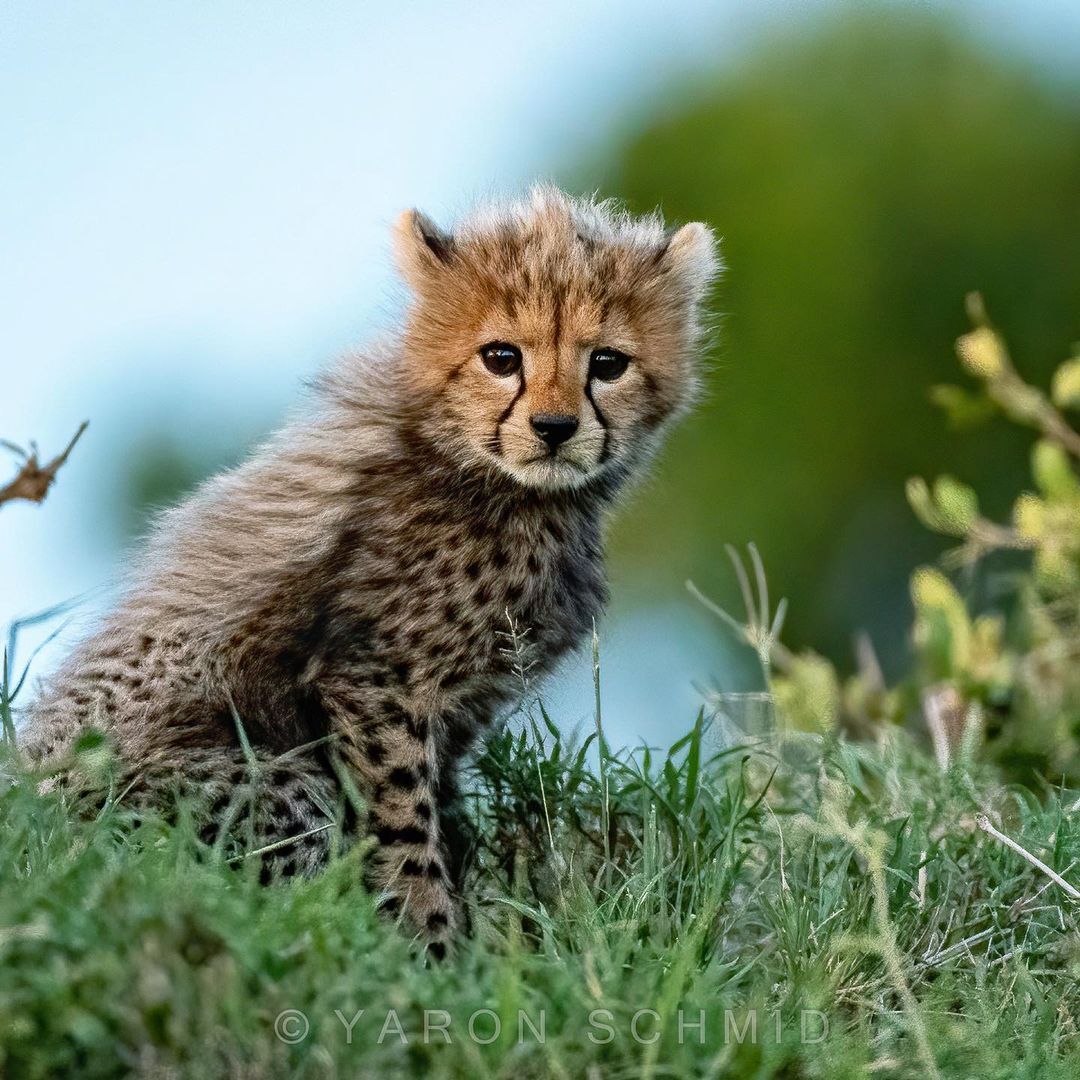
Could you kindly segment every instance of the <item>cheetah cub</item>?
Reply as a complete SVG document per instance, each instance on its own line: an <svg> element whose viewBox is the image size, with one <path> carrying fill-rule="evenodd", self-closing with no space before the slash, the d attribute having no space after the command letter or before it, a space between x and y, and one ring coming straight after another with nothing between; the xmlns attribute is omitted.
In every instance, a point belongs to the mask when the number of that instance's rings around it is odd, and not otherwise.
<svg viewBox="0 0 1080 1080"><path fill-rule="evenodd" d="M328 821L348 784L362 793L367 821L358 824L376 841L367 869L384 904L439 953L459 923L445 825L461 754L513 698L516 682L504 649L508 621L529 630L532 655L544 670L581 642L606 600L601 538L608 509L694 395L703 298L719 265L711 232L701 223L666 231L658 215L635 220L611 204L573 198L539 186L519 202L482 209L446 233L417 211L403 213L394 232L396 259L413 298L399 333L364 355L351 355L317 382L314 406L237 469L218 476L160 522L118 608L44 688L20 737L26 756L43 769L64 758L88 727L104 732L125 772L115 784L131 798L172 784L199 794L218 815L253 771L259 773L260 834L291 872L312 872L327 855Z"/></svg>

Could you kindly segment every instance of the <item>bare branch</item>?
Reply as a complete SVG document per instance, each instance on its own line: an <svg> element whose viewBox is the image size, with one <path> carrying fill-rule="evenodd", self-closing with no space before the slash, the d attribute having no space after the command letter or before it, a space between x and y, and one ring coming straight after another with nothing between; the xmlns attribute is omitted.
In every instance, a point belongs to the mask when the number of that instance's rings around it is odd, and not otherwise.
<svg viewBox="0 0 1080 1080"><path fill-rule="evenodd" d="M39 464L37 448L32 443L29 453L4 440L0 444L18 454L22 459L18 472L11 482L0 488L0 506L7 502L21 499L37 503L43 501L59 470L65 463L76 444L88 426L88 421L84 421L80 426L64 450L45 465Z"/></svg>

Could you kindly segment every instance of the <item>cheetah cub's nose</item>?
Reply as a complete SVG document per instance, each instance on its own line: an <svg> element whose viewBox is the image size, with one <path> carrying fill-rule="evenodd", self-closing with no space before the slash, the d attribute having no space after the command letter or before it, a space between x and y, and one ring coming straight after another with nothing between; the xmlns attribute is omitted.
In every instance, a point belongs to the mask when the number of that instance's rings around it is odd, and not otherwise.
<svg viewBox="0 0 1080 1080"><path fill-rule="evenodd" d="M579 421L575 416L564 414L537 413L531 416L530 421L533 428L539 436L552 451L572 437L579 427Z"/></svg>

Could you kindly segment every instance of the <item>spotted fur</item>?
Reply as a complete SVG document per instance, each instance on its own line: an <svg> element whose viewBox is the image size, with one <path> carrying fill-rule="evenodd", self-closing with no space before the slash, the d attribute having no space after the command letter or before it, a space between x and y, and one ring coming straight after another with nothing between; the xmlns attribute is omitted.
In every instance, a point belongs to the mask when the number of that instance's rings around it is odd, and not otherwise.
<svg viewBox="0 0 1080 1080"><path fill-rule="evenodd" d="M712 235L700 223L667 232L657 216L635 220L609 204L573 199L552 188L536 188L522 202L482 210L445 234L417 212L405 213L396 227L396 255L413 298L399 336L362 356L348 357L320 381L312 408L241 466L212 480L159 524L122 603L45 688L20 739L30 759L46 765L63 757L86 727L102 728L142 789L170 775L205 793L221 813L245 775L235 716L265 769L263 834L285 841L329 821L340 786L323 750L297 751L329 735L368 807L365 829L377 842L371 866L373 885L414 930L440 947L458 924L442 824L458 761L475 738L512 699L516 686L503 637L510 623L528 630L532 660L545 670L582 640L606 600L601 539L606 512L629 476L652 454L665 428L693 399L702 301L717 264ZM550 449L530 422L539 414L572 417L579 424L573 437ZM591 376L591 356L603 346L631 357L624 375L610 382ZM481 352L492 341L520 349L521 367L510 376L493 375ZM325 836L294 841L294 866L308 871L324 857Z"/></svg>

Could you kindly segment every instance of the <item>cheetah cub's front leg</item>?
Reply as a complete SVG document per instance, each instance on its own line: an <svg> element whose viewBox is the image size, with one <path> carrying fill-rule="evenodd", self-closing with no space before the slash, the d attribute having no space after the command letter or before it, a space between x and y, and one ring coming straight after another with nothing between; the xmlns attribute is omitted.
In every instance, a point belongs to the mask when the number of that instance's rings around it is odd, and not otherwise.
<svg viewBox="0 0 1080 1080"><path fill-rule="evenodd" d="M451 893L447 856L441 831L436 794L438 783L438 753L432 725L427 718L403 712L373 726L351 727L342 738L346 759L360 781L361 792L368 802L368 832L378 845L369 857L368 885L380 894L382 910L402 918L437 957L443 955L459 921Z"/></svg>

